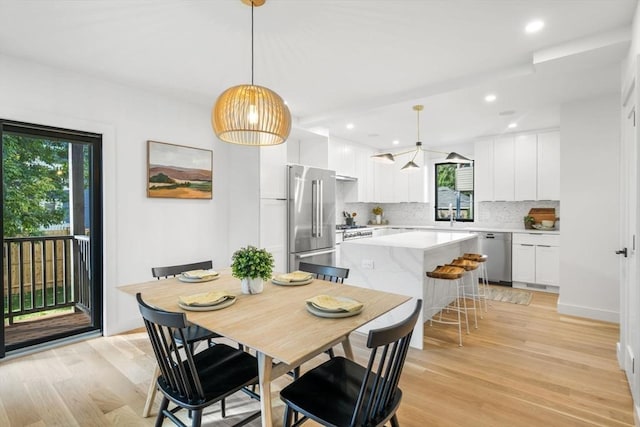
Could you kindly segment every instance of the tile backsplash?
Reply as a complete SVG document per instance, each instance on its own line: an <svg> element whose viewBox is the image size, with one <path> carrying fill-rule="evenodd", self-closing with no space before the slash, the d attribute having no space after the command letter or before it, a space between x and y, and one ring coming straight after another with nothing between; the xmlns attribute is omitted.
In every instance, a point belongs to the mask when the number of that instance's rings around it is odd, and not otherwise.
<svg viewBox="0 0 640 427"><path fill-rule="evenodd" d="M356 213L355 222L359 225L366 225L370 222L376 222L372 210L376 205L383 208L383 220L388 221L390 225L434 225L432 203L345 203L344 187L338 184L336 194L336 224L345 224L345 219L342 212ZM560 201L528 201L526 202L482 202L476 203L476 213L474 222L465 224L474 226L492 228L523 228L523 218L531 208L555 208L556 216L560 218Z"/></svg>
<svg viewBox="0 0 640 427"><path fill-rule="evenodd" d="M375 222L375 216L371 212L374 206L379 206L383 208L383 220L388 221L390 225L434 225L433 214L430 203L337 203L337 210L338 215L337 224L344 223L343 210L357 214L355 218L356 224L365 225L370 221ZM560 201L537 201L535 202L481 202L476 204L476 217L474 222L465 224L483 227L512 228L523 228L523 218L531 208L555 208L557 217L560 217Z"/></svg>

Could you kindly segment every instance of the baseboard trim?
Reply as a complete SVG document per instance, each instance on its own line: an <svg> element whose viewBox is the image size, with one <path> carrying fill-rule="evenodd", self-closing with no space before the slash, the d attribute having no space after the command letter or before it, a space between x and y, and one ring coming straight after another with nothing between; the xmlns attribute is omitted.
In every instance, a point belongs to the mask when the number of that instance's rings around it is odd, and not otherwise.
<svg viewBox="0 0 640 427"><path fill-rule="evenodd" d="M615 323L620 323L620 314L616 311L611 311L587 307L565 304L558 301L557 307L558 313L568 315L587 318L595 320L598 320Z"/></svg>

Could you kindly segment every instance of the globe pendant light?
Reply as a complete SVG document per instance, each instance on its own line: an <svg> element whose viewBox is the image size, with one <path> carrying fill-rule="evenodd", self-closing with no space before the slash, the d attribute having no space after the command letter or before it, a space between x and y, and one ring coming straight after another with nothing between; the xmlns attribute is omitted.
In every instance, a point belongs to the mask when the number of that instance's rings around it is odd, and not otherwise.
<svg viewBox="0 0 640 427"><path fill-rule="evenodd" d="M291 116L288 108L281 97L273 91L265 87L254 85L254 6L262 6L266 0L242 0L243 3L251 5L251 84L234 86L224 91L218 98L212 111L212 123L215 134L221 141L237 144L255 146L264 146L281 144L288 138L291 128Z"/></svg>

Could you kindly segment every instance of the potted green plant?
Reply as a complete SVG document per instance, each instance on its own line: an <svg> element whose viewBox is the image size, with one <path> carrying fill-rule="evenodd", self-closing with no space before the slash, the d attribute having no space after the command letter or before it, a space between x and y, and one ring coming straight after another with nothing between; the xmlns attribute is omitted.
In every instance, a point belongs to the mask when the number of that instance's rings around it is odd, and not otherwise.
<svg viewBox="0 0 640 427"><path fill-rule="evenodd" d="M524 223L525 229L533 229L533 224L535 223L535 219L531 216L527 215L528 216L524 216Z"/></svg>
<svg viewBox="0 0 640 427"><path fill-rule="evenodd" d="M372 213L376 216L376 222L377 224L381 224L382 220L381 219L383 213L383 209L379 206L377 206L372 209Z"/></svg>
<svg viewBox="0 0 640 427"><path fill-rule="evenodd" d="M259 249L254 246L249 245L236 251L232 256L232 275L237 278L241 279L242 293L247 294L256 294L263 291L263 282L271 278L274 265L273 255L264 249Z"/></svg>

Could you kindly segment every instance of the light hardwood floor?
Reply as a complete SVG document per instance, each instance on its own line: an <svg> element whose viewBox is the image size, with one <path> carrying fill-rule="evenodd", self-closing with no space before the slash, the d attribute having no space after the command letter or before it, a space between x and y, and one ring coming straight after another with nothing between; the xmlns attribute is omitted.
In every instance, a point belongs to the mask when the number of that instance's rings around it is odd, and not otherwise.
<svg viewBox="0 0 640 427"><path fill-rule="evenodd" d="M410 350L401 382L404 396L398 416L403 427L444 426L633 426L632 401L624 375L618 368L615 356L615 347L618 337L618 325L558 315L556 311L556 296L536 292L530 306L492 302L488 313L479 323L479 328L464 337L464 348L457 347L457 330L452 325L425 326L425 350ZM140 417L154 363L146 334L141 331L107 338L98 338L18 358L0 362L0 426L152 426L155 418L144 419ZM204 426L224 425L235 420L232 416L219 425L218 405L214 405L204 419ZM363 336L355 336L354 343L355 356L362 362L366 356ZM245 397L230 401L231 413L247 412ZM285 385L291 380L283 377L274 388ZM255 420L250 426L259 426L261 421Z"/></svg>

